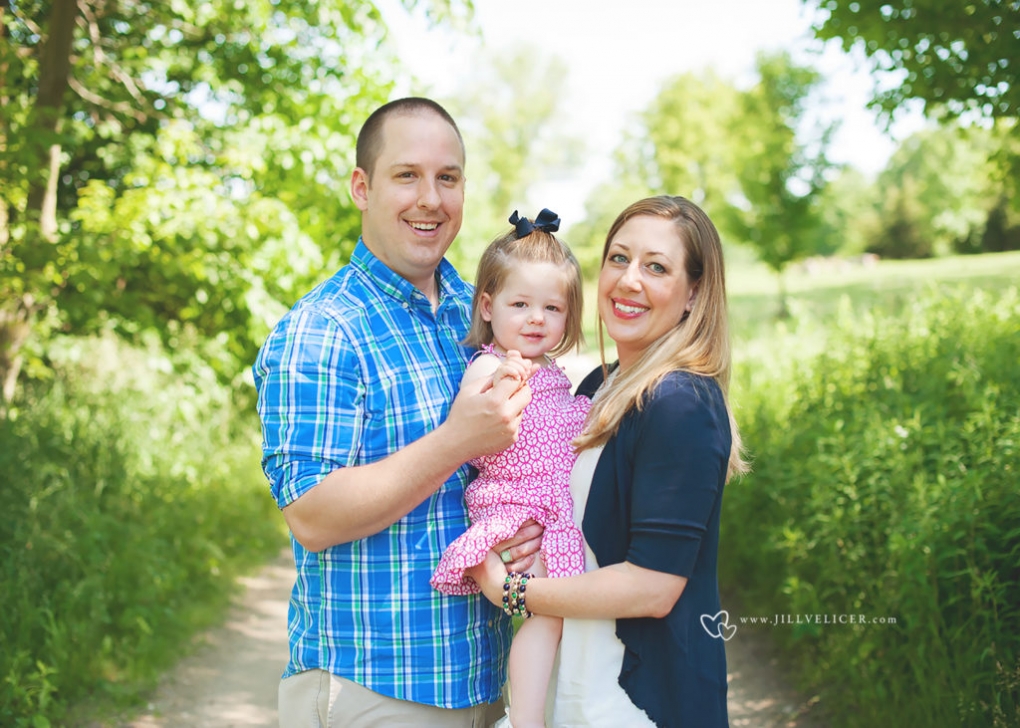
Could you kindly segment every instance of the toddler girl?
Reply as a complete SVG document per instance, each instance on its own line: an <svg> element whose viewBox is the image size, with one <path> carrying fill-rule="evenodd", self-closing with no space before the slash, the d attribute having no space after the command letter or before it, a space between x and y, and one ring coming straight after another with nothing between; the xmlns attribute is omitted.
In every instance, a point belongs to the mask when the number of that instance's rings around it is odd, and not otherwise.
<svg viewBox="0 0 1020 728"><path fill-rule="evenodd" d="M474 296L472 325L464 344L480 348L465 373L463 382L483 377L521 377L523 359L536 367L528 382L533 397L523 414L516 443L500 453L470 461L480 473L467 488L465 498L472 524L466 532L448 546L432 578L432 585L442 593L458 595L477 593L480 589L464 570L483 562L488 550L514 536L523 523L533 519L545 527L540 555L533 568L534 574L561 577L584 572L583 538L573 519L568 477L576 457L571 443L580 433L591 402L585 397L572 397L570 380L552 358L577 346L581 339L582 288L579 264L566 246L552 234L559 229L559 217L545 208L534 221L518 217L516 210L509 220L516 227L491 243L480 260ZM509 658L510 720L515 728L542 727L546 692L562 626L559 618L537 616L523 621L513 641ZM508 597L506 612L526 614L524 586L517 597Z"/></svg>

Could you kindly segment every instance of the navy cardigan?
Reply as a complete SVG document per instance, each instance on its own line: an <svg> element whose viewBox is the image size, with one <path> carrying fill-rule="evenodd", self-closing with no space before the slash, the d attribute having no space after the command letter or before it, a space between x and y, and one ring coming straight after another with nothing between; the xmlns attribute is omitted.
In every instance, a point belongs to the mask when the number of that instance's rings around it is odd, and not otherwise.
<svg viewBox="0 0 1020 728"><path fill-rule="evenodd" d="M689 581L671 612L664 618L617 619L616 634L626 647L619 682L633 702L660 727L718 728L728 726L725 649L718 618L720 610L717 567L720 509L731 445L731 430L722 390L713 379L678 371L668 374L641 408L629 412L606 444L595 469L581 529L600 566L626 561L650 569L686 577ZM578 393L591 397L602 381L601 367L588 375L578 388Z"/></svg>

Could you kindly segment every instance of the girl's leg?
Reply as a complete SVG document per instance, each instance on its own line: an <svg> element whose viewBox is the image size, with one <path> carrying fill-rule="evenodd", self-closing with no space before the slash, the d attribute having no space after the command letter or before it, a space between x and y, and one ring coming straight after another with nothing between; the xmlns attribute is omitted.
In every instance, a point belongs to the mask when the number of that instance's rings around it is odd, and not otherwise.
<svg viewBox="0 0 1020 728"><path fill-rule="evenodd" d="M512 641L509 659L510 703L509 716L513 728L545 728L544 716L548 686L562 630L562 619L537 615L527 619L522 623ZM546 570L540 557L532 568L536 576L546 576Z"/></svg>

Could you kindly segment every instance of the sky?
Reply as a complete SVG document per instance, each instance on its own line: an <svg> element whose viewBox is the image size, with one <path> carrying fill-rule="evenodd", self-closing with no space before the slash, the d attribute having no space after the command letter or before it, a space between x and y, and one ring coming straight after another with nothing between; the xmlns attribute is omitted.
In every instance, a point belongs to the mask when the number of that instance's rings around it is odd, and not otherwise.
<svg viewBox="0 0 1020 728"><path fill-rule="evenodd" d="M480 48L498 51L526 42L562 59L568 65L566 127L584 136L588 151L586 165L569 178L543 181L530 191L528 199L557 199L563 218L581 216L587 191L611 175L611 156L626 125L653 100L665 80L680 73L712 70L743 88L752 84L755 52L788 49L796 61L816 67L827 80L821 91L822 104L814 109L822 118L842 121L829 155L833 161L851 164L870 176L879 172L900 140L924 125L919 112L907 113L892 126L891 135L882 130L875 114L865 108L873 83L864 63L832 44L825 48L809 34L815 5L792 0L475 0L474 35L431 29L421 17L407 14L396 0L378 1L404 66L438 95L453 95ZM397 96L415 89L405 82Z"/></svg>

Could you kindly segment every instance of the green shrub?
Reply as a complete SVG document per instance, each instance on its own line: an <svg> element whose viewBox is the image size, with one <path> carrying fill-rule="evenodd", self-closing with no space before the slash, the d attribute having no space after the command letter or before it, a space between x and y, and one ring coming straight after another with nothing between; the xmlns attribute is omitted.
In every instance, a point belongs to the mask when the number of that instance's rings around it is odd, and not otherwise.
<svg viewBox="0 0 1020 728"><path fill-rule="evenodd" d="M842 321L847 330L828 339L824 353L762 373L760 365L742 364L736 375L743 435L754 460L754 473L729 487L724 504L720 567L724 588L764 614L862 614L872 618L893 618L896 624L792 625L771 628L771 633L796 659L805 686L818 691L839 725L1020 726L1020 423L1020 305L1015 288L995 299L983 293L930 294L896 317L869 316Z"/></svg>
<svg viewBox="0 0 1020 728"><path fill-rule="evenodd" d="M73 341L59 352L53 380L28 386L6 420L0 420L0 496L6 512L0 523L0 646L0 725L37 726L60 720L73 703L95 697L131 699L150 684L187 643L187 635L219 613L228 602L236 570L259 561L284 543L279 518L258 467L257 422L250 422L247 437L239 438L228 392L216 384L212 372L176 373L158 350L136 351L107 340Z"/></svg>

